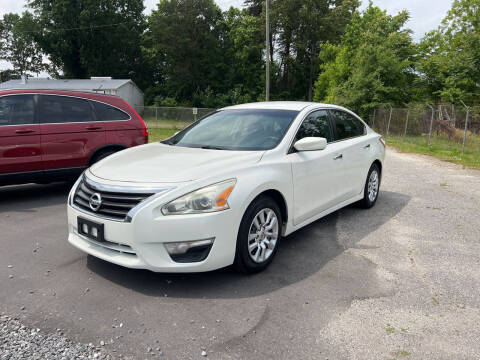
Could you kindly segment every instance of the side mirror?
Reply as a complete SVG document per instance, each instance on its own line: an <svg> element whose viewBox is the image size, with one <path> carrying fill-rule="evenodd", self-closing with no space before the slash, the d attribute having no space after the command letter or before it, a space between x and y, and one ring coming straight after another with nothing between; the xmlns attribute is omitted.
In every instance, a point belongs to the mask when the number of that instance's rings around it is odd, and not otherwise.
<svg viewBox="0 0 480 360"><path fill-rule="evenodd" d="M325 149L327 145L327 141L325 138L317 137L307 137L299 140L294 144L294 148L298 151L314 151L321 150Z"/></svg>

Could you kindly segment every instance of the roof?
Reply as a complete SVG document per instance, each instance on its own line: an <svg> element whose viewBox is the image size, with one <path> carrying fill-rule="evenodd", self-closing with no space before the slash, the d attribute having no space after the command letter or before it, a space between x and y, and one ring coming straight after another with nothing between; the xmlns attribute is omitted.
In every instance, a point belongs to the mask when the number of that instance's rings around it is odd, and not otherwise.
<svg viewBox="0 0 480 360"><path fill-rule="evenodd" d="M338 108L337 106L328 104L317 103L311 102L289 101L274 101L270 102L262 102L243 104L231 106L227 107L221 110L253 109L265 109L286 110L301 111L307 107L312 106L320 106L325 107Z"/></svg>
<svg viewBox="0 0 480 360"><path fill-rule="evenodd" d="M43 78L29 78L24 84L22 79L10 80L0 84L0 89L33 89L76 90L89 91L108 90L117 89L130 82L134 82L129 79L94 78L90 79L62 79L58 80Z"/></svg>

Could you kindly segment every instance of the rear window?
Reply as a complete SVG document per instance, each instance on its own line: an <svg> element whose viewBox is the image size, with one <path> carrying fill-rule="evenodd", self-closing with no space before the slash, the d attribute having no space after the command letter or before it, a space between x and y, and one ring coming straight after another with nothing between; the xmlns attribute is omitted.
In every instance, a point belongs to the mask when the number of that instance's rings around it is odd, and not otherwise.
<svg viewBox="0 0 480 360"><path fill-rule="evenodd" d="M354 116L346 112L339 110L332 110L331 112L334 120L336 135L336 140L341 140L355 137L359 136L364 135L366 130L364 124Z"/></svg>
<svg viewBox="0 0 480 360"><path fill-rule="evenodd" d="M126 120L130 120L130 115L123 111L119 109L109 105L99 102L93 101L94 106L98 121L107 121Z"/></svg>
<svg viewBox="0 0 480 360"><path fill-rule="evenodd" d="M83 99L65 96L47 95L41 95L40 98L39 109L38 109L40 121L43 123L66 123L89 122L93 120L92 109L88 101Z"/></svg>
<svg viewBox="0 0 480 360"><path fill-rule="evenodd" d="M0 126L15 125L34 124L34 99L32 95L11 95L7 96L0 97Z"/></svg>

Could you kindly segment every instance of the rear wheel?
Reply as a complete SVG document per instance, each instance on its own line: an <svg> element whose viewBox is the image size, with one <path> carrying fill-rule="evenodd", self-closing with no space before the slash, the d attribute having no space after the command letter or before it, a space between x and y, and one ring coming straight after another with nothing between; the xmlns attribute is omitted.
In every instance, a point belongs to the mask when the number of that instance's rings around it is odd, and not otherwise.
<svg viewBox="0 0 480 360"><path fill-rule="evenodd" d="M280 209L275 201L269 197L259 197L250 204L245 213L242 220L237 238L236 257L235 255L234 267L239 271L246 273L255 273L264 270L271 262L276 254L281 236L281 230L282 222Z"/></svg>
<svg viewBox="0 0 480 360"><path fill-rule="evenodd" d="M367 209L373 207L377 200L379 191L380 183L380 170L377 164L374 163L370 168L367 177L364 189L364 198L359 202L360 206Z"/></svg>

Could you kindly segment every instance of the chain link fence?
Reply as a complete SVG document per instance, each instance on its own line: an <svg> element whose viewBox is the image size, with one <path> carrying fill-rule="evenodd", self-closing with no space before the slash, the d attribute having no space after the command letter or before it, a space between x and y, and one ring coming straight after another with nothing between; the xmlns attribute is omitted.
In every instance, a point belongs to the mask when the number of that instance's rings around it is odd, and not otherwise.
<svg viewBox="0 0 480 360"><path fill-rule="evenodd" d="M172 107L155 107L145 106L143 107L139 107L137 110L144 120L149 130L152 129L165 129L180 130L201 118L215 111L217 109L203 108L194 108Z"/></svg>
<svg viewBox="0 0 480 360"><path fill-rule="evenodd" d="M444 103L435 105L410 105L403 108L393 108L387 105L376 108L371 112L368 121L370 126L383 135L394 140L415 144L448 148L451 151L457 151L463 154L470 153L480 157L480 107L468 107L464 105L458 105Z"/></svg>

